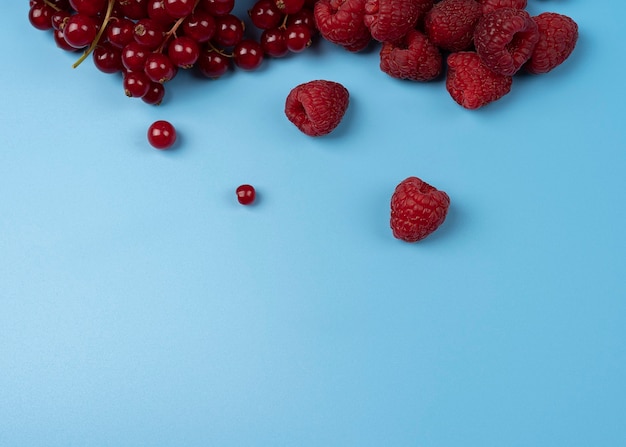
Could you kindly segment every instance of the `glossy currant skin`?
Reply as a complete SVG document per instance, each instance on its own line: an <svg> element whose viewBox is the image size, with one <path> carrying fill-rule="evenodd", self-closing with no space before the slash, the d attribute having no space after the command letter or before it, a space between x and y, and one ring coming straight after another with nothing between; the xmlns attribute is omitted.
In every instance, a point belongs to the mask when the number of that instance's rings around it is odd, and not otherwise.
<svg viewBox="0 0 626 447"><path fill-rule="evenodd" d="M83 14L77 13L70 17L67 21L63 30L65 39L69 45L75 48L82 48L87 46L92 43L96 36L98 28L97 22L91 17Z"/></svg>
<svg viewBox="0 0 626 447"><path fill-rule="evenodd" d="M97 45L92 54L94 65L102 72L110 74L116 73L122 71L123 67L121 56L121 50L113 45L109 42L104 42Z"/></svg>
<svg viewBox="0 0 626 447"><path fill-rule="evenodd" d="M168 47L168 57L175 66L182 68L191 68L197 61L200 55L200 47L196 41L186 36L180 36L171 41Z"/></svg>
<svg viewBox="0 0 626 447"><path fill-rule="evenodd" d="M245 205L250 205L254 202L256 197L256 193L255 189L252 185L244 184L237 187L236 192L237 199L240 204Z"/></svg>
<svg viewBox="0 0 626 447"><path fill-rule="evenodd" d="M154 52L147 56L144 71L149 78L154 82L161 83L161 84L171 80L177 75L177 69L169 57L161 53Z"/></svg>
<svg viewBox="0 0 626 447"><path fill-rule="evenodd" d="M52 21L51 17L55 11L48 5L44 3L35 3L30 7L29 14L29 20L32 26L39 30L46 31L52 29Z"/></svg>
<svg viewBox="0 0 626 447"><path fill-rule="evenodd" d="M284 30L281 28L272 28L274 29L265 30L261 35L261 45L265 54L271 57L278 58L283 57L289 54Z"/></svg>
<svg viewBox="0 0 626 447"><path fill-rule="evenodd" d="M164 99L165 93L165 88L162 83L155 82L151 82L150 86L147 93L140 98L146 103L152 105L160 105Z"/></svg>
<svg viewBox="0 0 626 447"><path fill-rule="evenodd" d="M147 137L150 144L155 148L161 150L166 150L173 146L176 141L177 137L176 129L174 127L170 122L163 120L158 120L149 126Z"/></svg>
<svg viewBox="0 0 626 447"><path fill-rule="evenodd" d="M233 48L233 59L236 66L244 70L255 70L260 66L263 60L263 55L264 53L261 44L251 39L243 39Z"/></svg>
<svg viewBox="0 0 626 447"><path fill-rule="evenodd" d="M129 71L124 74L123 81L123 86L126 96L133 98L141 98L147 94L151 84L151 81L148 77L144 72L137 72Z"/></svg>
<svg viewBox="0 0 626 447"><path fill-rule="evenodd" d="M204 76L210 79L217 79L227 73L230 67L230 58L221 53L211 49L206 49L201 52L200 56L197 62L197 67Z"/></svg>

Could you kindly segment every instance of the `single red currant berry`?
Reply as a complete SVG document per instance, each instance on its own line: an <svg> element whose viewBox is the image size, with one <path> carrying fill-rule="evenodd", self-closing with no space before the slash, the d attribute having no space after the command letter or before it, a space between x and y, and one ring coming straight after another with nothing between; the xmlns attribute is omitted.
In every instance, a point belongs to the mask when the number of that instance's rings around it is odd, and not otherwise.
<svg viewBox="0 0 626 447"><path fill-rule="evenodd" d="M301 24L297 24L288 26L285 31L286 35L286 42L288 49L292 52L297 53L302 51L311 45L311 30L305 25Z"/></svg>
<svg viewBox="0 0 626 447"><path fill-rule="evenodd" d="M170 148L176 142L176 131L174 127L170 122L163 120L158 120L149 126L147 136L150 144L157 149L162 150Z"/></svg>
<svg viewBox="0 0 626 447"><path fill-rule="evenodd" d="M279 26L283 18L283 14L278 9L275 4L274 0L257 0L257 1L248 12L253 25L262 30L274 28Z"/></svg>
<svg viewBox="0 0 626 447"><path fill-rule="evenodd" d="M203 9L210 14L214 16L219 16L229 14L233 9L235 4L235 0L200 0L199 6Z"/></svg>
<svg viewBox="0 0 626 447"><path fill-rule="evenodd" d="M196 62L200 55L200 48L197 42L191 38L186 36L180 36L173 39L168 48L168 56L172 63L177 66L183 68L191 68Z"/></svg>
<svg viewBox="0 0 626 447"><path fill-rule="evenodd" d="M69 45L75 48L82 48L90 44L95 38L98 29L98 25L92 17L78 13L69 18L63 30L65 39Z"/></svg>
<svg viewBox="0 0 626 447"><path fill-rule="evenodd" d="M286 56L289 52L286 41L284 30L280 28L272 28L274 29L264 30L261 35L260 42L265 54L272 57L278 58Z"/></svg>
<svg viewBox="0 0 626 447"><path fill-rule="evenodd" d="M194 0L164 0L164 6L165 10L168 14L176 19L185 17L193 12L195 5Z"/></svg>
<svg viewBox="0 0 626 447"><path fill-rule="evenodd" d="M201 54L197 62L197 65L201 73L206 77L212 79L216 79L224 75L228 70L230 66L230 58L217 51L210 49L205 49Z"/></svg>
<svg viewBox="0 0 626 447"><path fill-rule="evenodd" d="M117 47L122 48L134 41L134 22L126 18L113 18L110 22L106 29L107 40Z"/></svg>
<svg viewBox="0 0 626 447"><path fill-rule="evenodd" d="M237 199L241 205L249 205L253 203L255 199L256 193L254 187L248 184L244 184L237 187L236 191Z"/></svg>
<svg viewBox="0 0 626 447"><path fill-rule="evenodd" d="M110 43L110 42L106 41L97 45L92 54L94 65L102 72L111 74L116 73L122 70L123 66L121 58L121 50Z"/></svg>
<svg viewBox="0 0 626 447"><path fill-rule="evenodd" d="M123 86L126 96L131 97L135 97L139 98L144 96L148 92L150 85L151 81L144 72L136 72L130 71L123 74Z"/></svg>
<svg viewBox="0 0 626 447"><path fill-rule="evenodd" d="M29 11L29 18L31 25L37 29L44 31L51 29L53 27L51 18L54 12L54 10L48 5L44 3L32 5Z"/></svg>
<svg viewBox="0 0 626 447"><path fill-rule="evenodd" d="M145 103L153 105L160 105L162 102L165 95L165 88L163 84L156 82L151 82L148 92L143 96L141 98Z"/></svg>
<svg viewBox="0 0 626 447"><path fill-rule="evenodd" d="M260 66L263 60L263 49L259 43L251 39L243 39L233 48L233 55L234 63L240 68L246 70L255 70Z"/></svg>

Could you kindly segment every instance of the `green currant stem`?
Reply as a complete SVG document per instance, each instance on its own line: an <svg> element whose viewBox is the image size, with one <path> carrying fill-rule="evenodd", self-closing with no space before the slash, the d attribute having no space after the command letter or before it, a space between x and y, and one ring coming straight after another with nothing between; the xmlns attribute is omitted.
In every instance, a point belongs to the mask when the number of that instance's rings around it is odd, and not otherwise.
<svg viewBox="0 0 626 447"><path fill-rule="evenodd" d="M115 2L115 0L109 0L106 12L102 25L92 43L79 59L74 63L72 67L76 68L94 51L98 44L111 18L111 16Z"/></svg>
<svg viewBox="0 0 626 447"><path fill-rule="evenodd" d="M285 15L281 24L279 27L279 29L285 30L286 28L287 21L289 16L290 15L286 14Z"/></svg>

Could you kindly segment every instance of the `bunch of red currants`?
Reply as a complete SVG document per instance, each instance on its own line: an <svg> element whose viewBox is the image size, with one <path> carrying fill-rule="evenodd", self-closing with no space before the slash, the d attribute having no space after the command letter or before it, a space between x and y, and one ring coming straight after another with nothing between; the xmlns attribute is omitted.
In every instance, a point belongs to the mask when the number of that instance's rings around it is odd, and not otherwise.
<svg viewBox="0 0 626 447"><path fill-rule="evenodd" d="M139 98L150 104L159 105L165 96L165 84L176 76L179 70L195 68L204 76L211 79L219 78L234 66L247 71L257 69L266 57L280 58L292 53L298 53L309 47L317 33L313 12L314 0L256 0L247 12L247 16L243 19L234 14L235 0L30 0L29 20L34 27L41 30L52 30L55 42L62 50L83 52L74 65L75 67L91 56L96 67L106 73L122 73L124 91L127 96Z"/></svg>

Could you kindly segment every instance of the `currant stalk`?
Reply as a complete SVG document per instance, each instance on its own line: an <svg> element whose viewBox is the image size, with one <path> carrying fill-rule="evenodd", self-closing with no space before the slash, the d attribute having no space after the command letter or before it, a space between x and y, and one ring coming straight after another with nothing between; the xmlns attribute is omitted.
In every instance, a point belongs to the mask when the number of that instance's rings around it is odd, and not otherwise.
<svg viewBox="0 0 626 447"><path fill-rule="evenodd" d="M97 46L111 18L112 13L116 0L109 0L108 3L107 8L103 22L94 39L92 43L79 59L73 64L72 68L77 68L94 50Z"/></svg>

